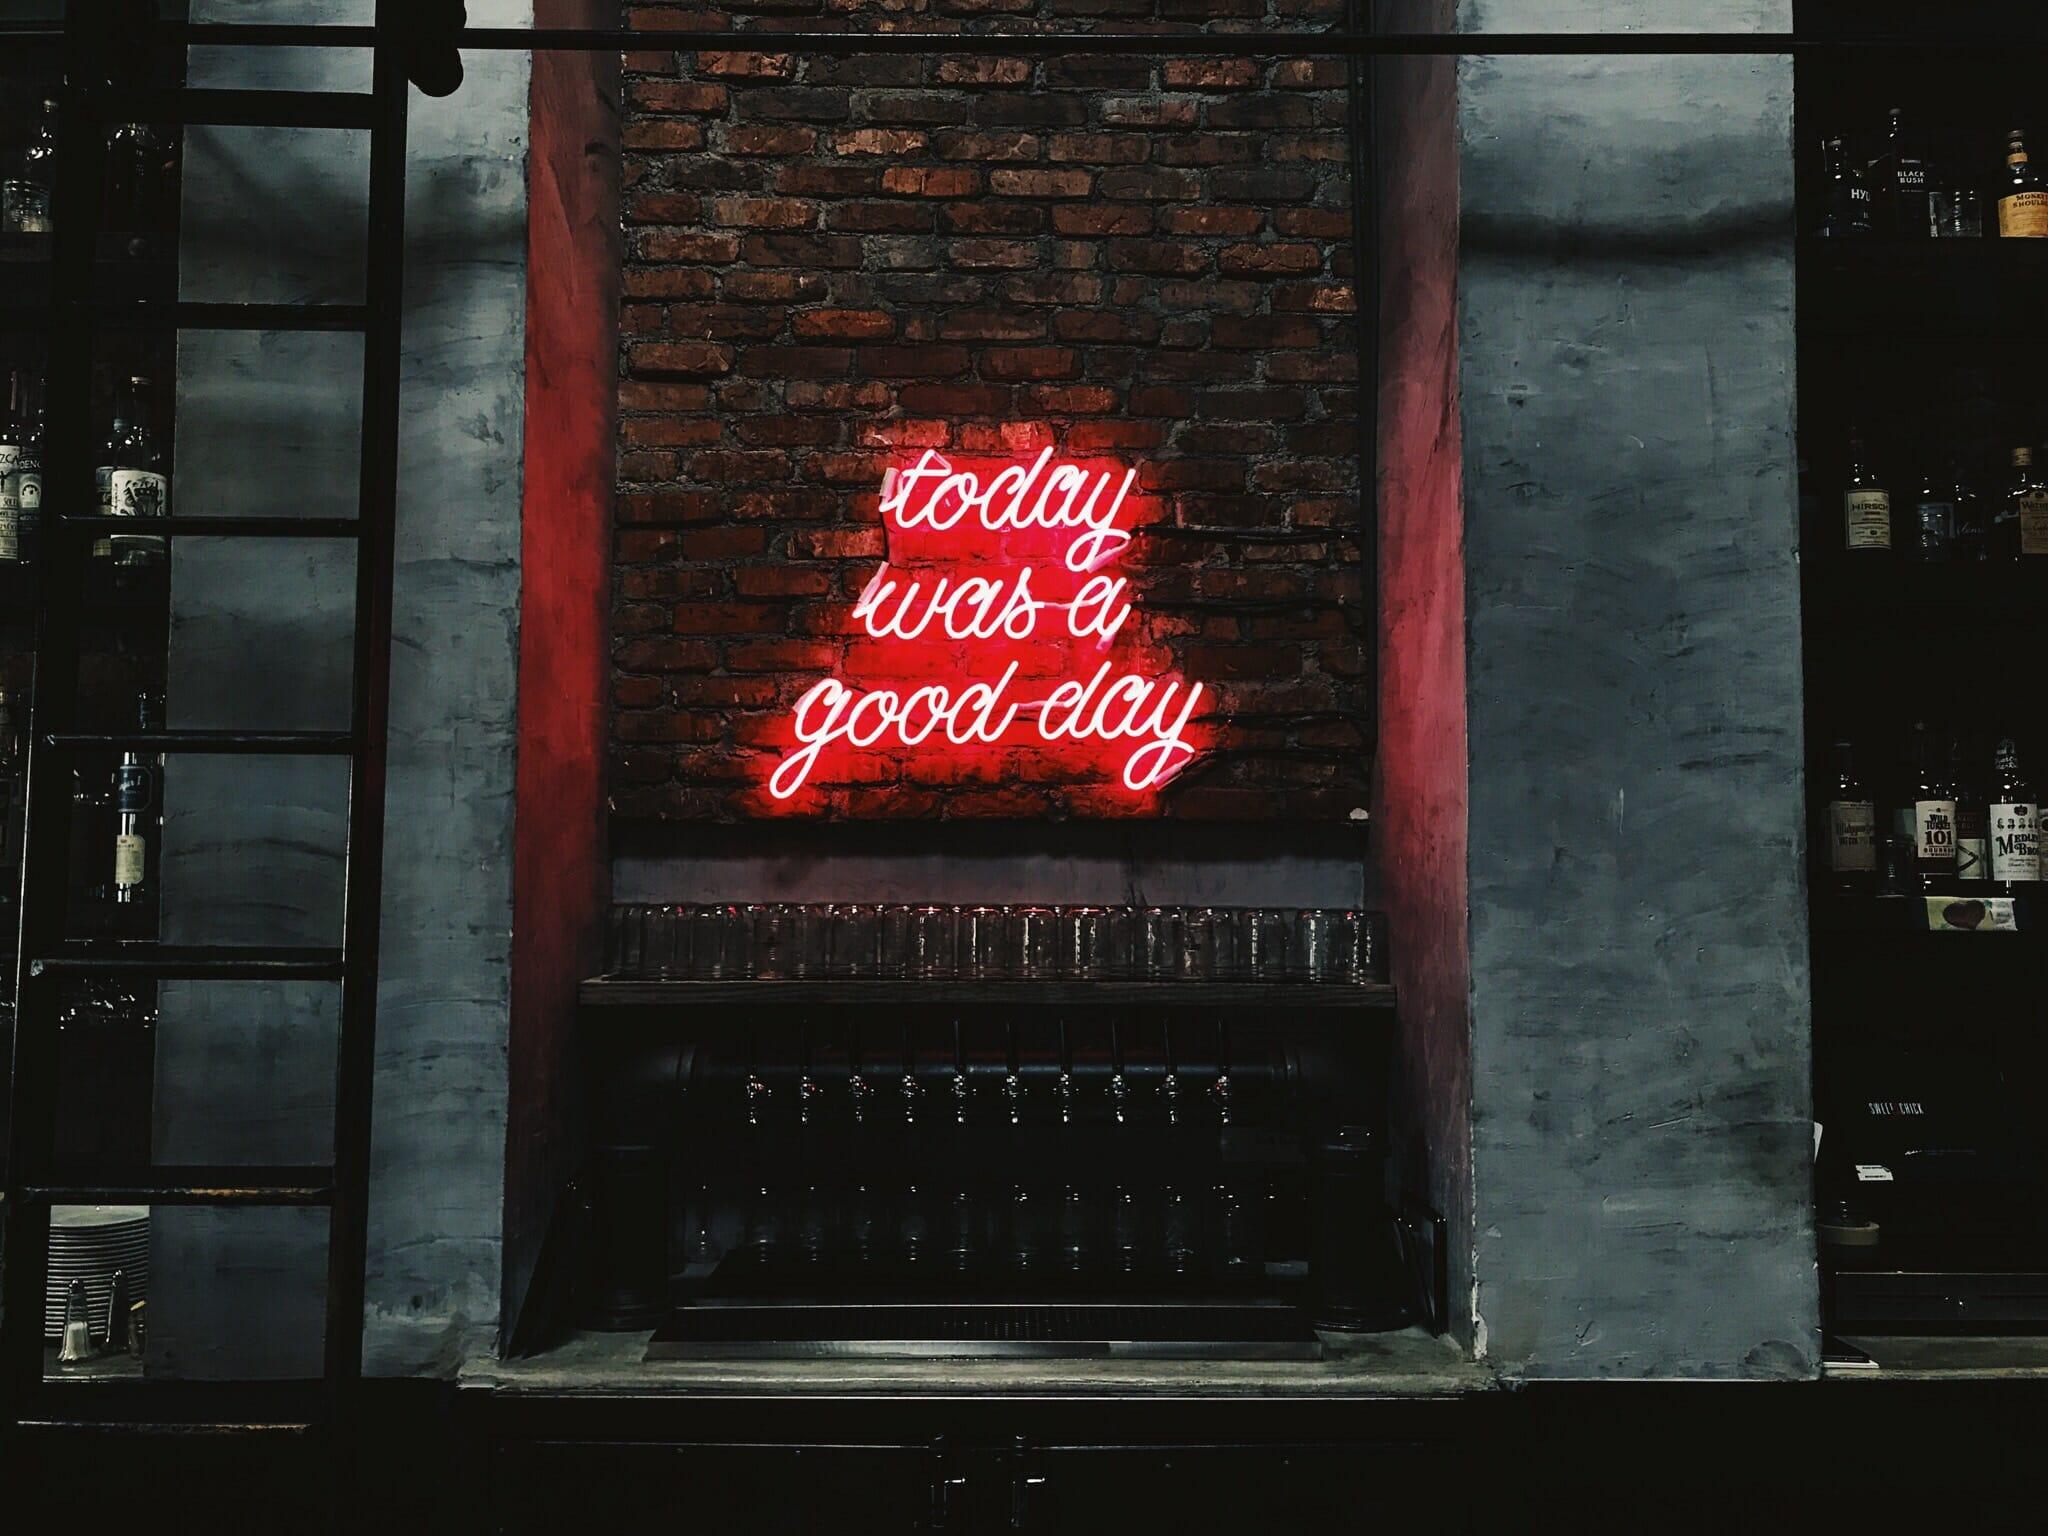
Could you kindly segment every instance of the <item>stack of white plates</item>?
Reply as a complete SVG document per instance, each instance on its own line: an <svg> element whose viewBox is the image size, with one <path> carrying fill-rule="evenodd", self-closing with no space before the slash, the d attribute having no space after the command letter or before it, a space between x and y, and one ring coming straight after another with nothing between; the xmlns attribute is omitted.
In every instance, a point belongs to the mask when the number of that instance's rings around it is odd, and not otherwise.
<svg viewBox="0 0 2048 1536"><path fill-rule="evenodd" d="M65 1318L68 1289L73 1280L84 1281L93 1335L102 1338L115 1271L125 1272L130 1302L145 1298L148 1285L149 1249L149 1207L107 1206L58 1206L52 1207L46 1297L45 1338L60 1339Z"/></svg>

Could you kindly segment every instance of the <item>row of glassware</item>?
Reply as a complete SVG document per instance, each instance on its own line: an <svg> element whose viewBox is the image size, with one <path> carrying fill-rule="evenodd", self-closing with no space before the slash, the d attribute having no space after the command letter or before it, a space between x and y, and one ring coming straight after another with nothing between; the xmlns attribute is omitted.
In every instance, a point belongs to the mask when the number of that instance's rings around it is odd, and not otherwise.
<svg viewBox="0 0 2048 1536"><path fill-rule="evenodd" d="M614 907L607 971L614 976L695 979L868 979L1300 981L1361 983L1383 980L1385 959L1380 914L1348 909L1264 907L973 905L802 904L621 905Z"/></svg>

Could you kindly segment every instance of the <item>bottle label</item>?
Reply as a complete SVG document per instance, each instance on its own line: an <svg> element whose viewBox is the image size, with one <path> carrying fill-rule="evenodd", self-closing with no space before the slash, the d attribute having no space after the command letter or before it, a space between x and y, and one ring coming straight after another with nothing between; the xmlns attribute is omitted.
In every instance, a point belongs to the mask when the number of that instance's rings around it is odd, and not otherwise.
<svg viewBox="0 0 2048 1536"><path fill-rule="evenodd" d="M139 834L121 833L116 835L114 849L114 885L118 888L134 889L144 883L146 864L146 839Z"/></svg>
<svg viewBox="0 0 2048 1536"><path fill-rule="evenodd" d="M147 470L114 469L111 473L106 509L113 515L154 517L165 515L167 499L167 481L165 475Z"/></svg>
<svg viewBox="0 0 2048 1536"><path fill-rule="evenodd" d="M1828 808L1830 869L1836 873L1875 873L1877 865L1877 850L1875 805L1871 802L1833 801Z"/></svg>
<svg viewBox="0 0 2048 1536"><path fill-rule="evenodd" d="M20 560L20 545L19 534L20 516L18 508L0 504L0 562L15 562Z"/></svg>
<svg viewBox="0 0 2048 1536"><path fill-rule="evenodd" d="M1984 810L1973 805L1958 805L1956 825L1957 880L1963 882L1983 881L1989 877L1988 830L1988 816Z"/></svg>
<svg viewBox="0 0 2048 1536"><path fill-rule="evenodd" d="M1846 493L1844 499L1846 549L1891 549L1891 500L1888 492L1881 490L1853 490Z"/></svg>
<svg viewBox="0 0 2048 1536"><path fill-rule="evenodd" d="M1956 803L1952 800L1915 800L1914 811L1916 857L1920 864L1953 864L1956 857Z"/></svg>
<svg viewBox="0 0 2048 1536"><path fill-rule="evenodd" d="M21 454L20 448L13 444L0 444L0 511L19 506L17 478Z"/></svg>
<svg viewBox="0 0 2048 1536"><path fill-rule="evenodd" d="M2001 197L1998 201L1999 235L2004 238L2048 238L2048 191L2030 190Z"/></svg>
<svg viewBox="0 0 2048 1536"><path fill-rule="evenodd" d="M18 507L24 511L39 509L42 495L42 476L39 462L31 466L21 466L10 478Z"/></svg>
<svg viewBox="0 0 2048 1536"><path fill-rule="evenodd" d="M2048 493L2034 493L2017 498L2017 511L2019 526L2019 548L2022 555L2048 555Z"/></svg>
<svg viewBox="0 0 2048 1536"><path fill-rule="evenodd" d="M1990 876L1997 881L2034 882L2040 879L2038 806L2030 803L1995 803L1990 808Z"/></svg>

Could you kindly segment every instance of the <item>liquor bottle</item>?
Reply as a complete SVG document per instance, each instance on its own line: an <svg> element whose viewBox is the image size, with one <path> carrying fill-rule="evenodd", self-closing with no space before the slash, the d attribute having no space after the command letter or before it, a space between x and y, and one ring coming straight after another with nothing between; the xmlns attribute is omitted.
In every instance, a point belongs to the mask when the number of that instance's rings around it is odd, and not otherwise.
<svg viewBox="0 0 2048 1536"><path fill-rule="evenodd" d="M1891 495L1868 460L1863 436L1860 431L1852 431L1849 438L1847 469L1844 496L1844 515L1845 549L1849 551L1888 552L1892 549Z"/></svg>
<svg viewBox="0 0 2048 1536"><path fill-rule="evenodd" d="M1835 890L1866 891L1874 884L1877 868L1876 806L1857 771L1853 744L1845 739L1834 742L1834 772L1825 814L1828 875Z"/></svg>
<svg viewBox="0 0 2048 1536"><path fill-rule="evenodd" d="M19 558L27 563L39 559L43 468L44 428L43 379L35 373L24 373L18 451L3 498L12 502L16 511Z"/></svg>
<svg viewBox="0 0 2048 1536"><path fill-rule="evenodd" d="M1971 768L1972 756L1963 749L1961 737L1951 739L1951 760L1949 780L1956 797L1955 841L1956 859L1956 889L1974 891L1989 887L1988 807L1975 773Z"/></svg>
<svg viewBox="0 0 2048 1536"><path fill-rule="evenodd" d="M2007 136L2006 173L1997 200L1998 227L2000 238L2048 238L2048 192L2030 165L2023 130L2015 128Z"/></svg>
<svg viewBox="0 0 2048 1536"><path fill-rule="evenodd" d="M0 178L0 231L19 234L50 234L54 228L52 215L56 157L56 99L44 98L29 136L10 164L4 178Z"/></svg>
<svg viewBox="0 0 2048 1536"><path fill-rule="evenodd" d="M2011 449L2011 477L2006 491L1994 515L1990 535L1990 557L1997 560L2016 560L2023 554L2048 554L2048 484L2036 469L2032 447L2021 446Z"/></svg>
<svg viewBox="0 0 2048 1536"><path fill-rule="evenodd" d="M2020 894L2040 881L2039 826L2040 807L2031 786L2022 773L2014 739L2000 739L1994 755L1990 800L1990 877L1997 889L2007 894Z"/></svg>
<svg viewBox="0 0 2048 1536"><path fill-rule="evenodd" d="M1944 464L1939 471L1931 463L1924 472L1914 499L1911 554L1923 562L1948 562L1952 557L1960 490L1953 464Z"/></svg>
<svg viewBox="0 0 2048 1536"><path fill-rule="evenodd" d="M1822 149L1822 171L1824 183L1823 216L1820 233L1823 238L1847 238L1869 236L1872 232L1871 200L1869 187L1860 170L1847 164L1842 139L1835 137L1824 141Z"/></svg>
<svg viewBox="0 0 2048 1536"><path fill-rule="evenodd" d="M1946 772L1951 753L1926 722L1916 722L1913 728L1913 773L1912 796L1916 870L1923 889L1951 887L1956 875L1956 791Z"/></svg>
<svg viewBox="0 0 2048 1536"><path fill-rule="evenodd" d="M12 690L0 687L0 829L10 829L13 809L17 801L25 757L22 734L15 716L15 700ZM12 863L12 839L0 830L0 842L4 842L6 862Z"/></svg>
<svg viewBox="0 0 2048 1536"><path fill-rule="evenodd" d="M1989 529L1985 498L1958 464L1952 493L1954 508L1951 560L1957 563L1977 563L1988 559Z"/></svg>
<svg viewBox="0 0 2048 1536"><path fill-rule="evenodd" d="M158 777L156 756L131 748L122 752L111 783L114 818L112 899L118 906L142 903L151 885ZM145 691L136 697L136 727L144 731L159 729L155 697Z"/></svg>
<svg viewBox="0 0 2048 1536"><path fill-rule="evenodd" d="M1929 181L1926 163L1914 138L1905 127L1903 108L1891 107L1884 151L1873 165L1872 183L1875 223L1885 234L1900 238L1926 238L1932 233L1929 200Z"/></svg>
<svg viewBox="0 0 2048 1536"><path fill-rule="evenodd" d="M114 125L107 135L104 223L110 233L134 236L168 232L173 222L175 171L170 141L145 122Z"/></svg>
<svg viewBox="0 0 2048 1536"><path fill-rule="evenodd" d="M167 514L169 487L163 455L149 421L150 379L133 375L118 392L112 428L95 470L100 515L112 517L153 517ZM108 532L95 541L94 556L111 559L117 566L147 566L164 561L167 541L162 534Z"/></svg>
<svg viewBox="0 0 2048 1536"><path fill-rule="evenodd" d="M0 412L0 563L17 563L21 559L18 492L15 488L14 475L22 452L24 371L17 369L10 373L4 412Z"/></svg>

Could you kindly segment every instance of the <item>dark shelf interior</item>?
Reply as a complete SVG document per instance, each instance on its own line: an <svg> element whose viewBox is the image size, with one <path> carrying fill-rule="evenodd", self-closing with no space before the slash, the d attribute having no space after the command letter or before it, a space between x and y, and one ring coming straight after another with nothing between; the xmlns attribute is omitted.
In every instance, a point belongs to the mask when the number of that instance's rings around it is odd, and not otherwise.
<svg viewBox="0 0 2048 1536"><path fill-rule="evenodd" d="M579 1000L588 1008L864 1007L969 1004L1008 1008L1057 1007L1143 1007L1257 1009L1276 1017L1299 1012L1322 1013L1392 1009L1395 999L1392 985L1300 982L1054 981L898 980L670 980L597 977L582 982Z"/></svg>

